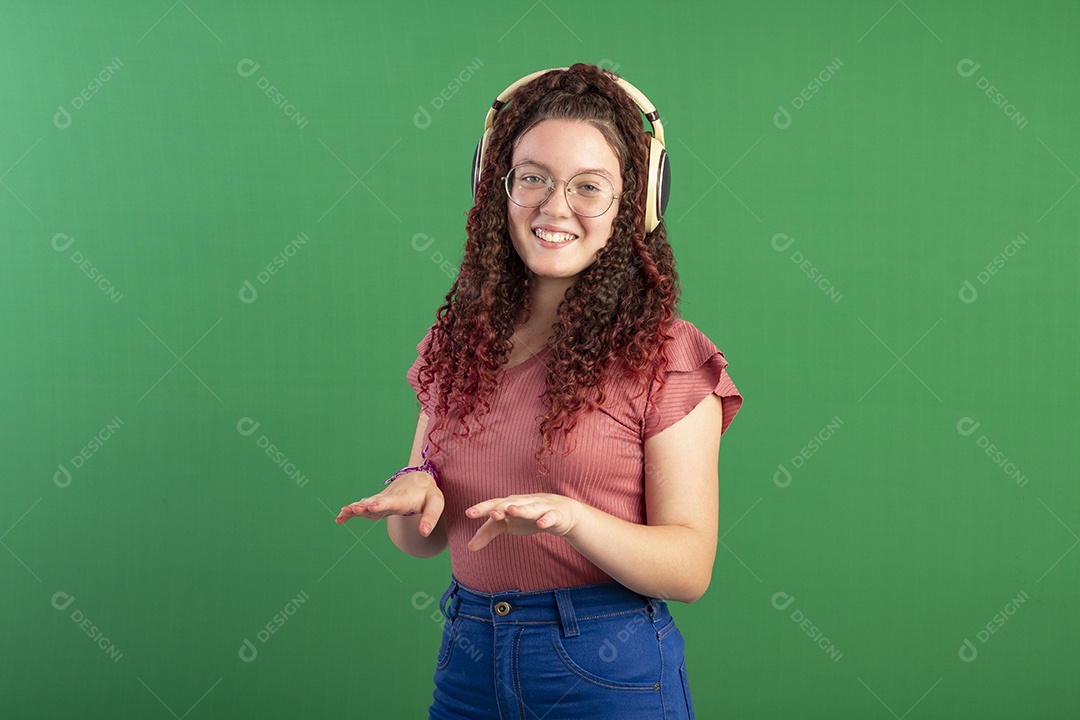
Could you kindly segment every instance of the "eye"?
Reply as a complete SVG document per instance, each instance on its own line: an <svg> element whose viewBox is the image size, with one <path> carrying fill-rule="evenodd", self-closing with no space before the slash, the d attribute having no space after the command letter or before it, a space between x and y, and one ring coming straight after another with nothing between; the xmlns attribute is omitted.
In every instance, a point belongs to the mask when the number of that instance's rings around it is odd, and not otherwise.
<svg viewBox="0 0 1080 720"><path fill-rule="evenodd" d="M547 185L548 181L546 177L533 173L523 173L517 176L517 182L524 187L543 187Z"/></svg>
<svg viewBox="0 0 1080 720"><path fill-rule="evenodd" d="M535 164L526 162L519 165L513 168L512 177L512 183L517 187L527 191L535 191L546 190L551 184L550 173L543 167Z"/></svg>
<svg viewBox="0 0 1080 720"><path fill-rule="evenodd" d="M613 194L613 189L608 181L601 176L593 174L578 176L572 180L571 192L579 197L593 199Z"/></svg>

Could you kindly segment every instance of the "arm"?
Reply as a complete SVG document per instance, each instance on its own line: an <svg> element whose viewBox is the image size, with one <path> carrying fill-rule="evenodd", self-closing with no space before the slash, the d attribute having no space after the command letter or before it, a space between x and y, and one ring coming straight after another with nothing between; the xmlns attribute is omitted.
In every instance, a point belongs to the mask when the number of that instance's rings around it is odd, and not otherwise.
<svg viewBox="0 0 1080 720"><path fill-rule="evenodd" d="M628 522L575 500L559 495L546 494L518 496L486 501L466 510L469 517L489 517L468 545L471 551L480 549L502 532L521 535L546 532L562 536L580 553L621 584L643 595L692 602L701 597L710 583L717 542L718 512L718 483L717 468L722 419L722 400L711 393L688 415L645 442L645 491L647 525Z"/></svg>
<svg viewBox="0 0 1080 720"><path fill-rule="evenodd" d="M425 472L411 472L400 477L378 494L343 507L336 521L342 523L353 517L365 517L374 521L386 517L388 534L391 540L400 550L414 557L425 558L439 555L447 546L447 538L442 516L444 501L441 490L436 486L433 477ZM422 461L422 450L428 419L425 413L421 413L414 438L408 466L419 466Z"/></svg>

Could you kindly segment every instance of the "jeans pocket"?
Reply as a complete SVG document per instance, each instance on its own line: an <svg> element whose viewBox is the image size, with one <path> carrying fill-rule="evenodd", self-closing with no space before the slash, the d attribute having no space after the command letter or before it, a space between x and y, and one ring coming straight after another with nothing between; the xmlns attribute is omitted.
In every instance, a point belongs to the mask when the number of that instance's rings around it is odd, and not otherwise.
<svg viewBox="0 0 1080 720"><path fill-rule="evenodd" d="M445 619L443 625L443 630L441 642L437 660L436 669L441 671L449 664L456 641L460 623L458 620L453 620Z"/></svg>
<svg viewBox="0 0 1080 720"><path fill-rule="evenodd" d="M551 642L556 656L565 668L575 676L594 685L615 689L655 692L660 689L663 665L658 634L645 613L641 612L601 621L582 622L580 635L565 638L557 626L550 627Z"/></svg>

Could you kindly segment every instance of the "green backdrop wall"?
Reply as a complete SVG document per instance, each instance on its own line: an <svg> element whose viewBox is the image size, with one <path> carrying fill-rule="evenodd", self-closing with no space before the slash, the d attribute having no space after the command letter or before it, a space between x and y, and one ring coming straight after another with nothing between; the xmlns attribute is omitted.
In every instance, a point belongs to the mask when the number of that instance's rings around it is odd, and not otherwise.
<svg viewBox="0 0 1080 720"><path fill-rule="evenodd" d="M615 69L649 95L665 118L675 186L667 221L685 287L683 313L722 346L747 403L721 448L721 538L711 591L698 603L674 608L687 639L692 686L700 718L1077 718L1080 708L1077 604L1080 519L1074 464L1078 352L1076 334L1080 149L1076 138L1079 11L1073 2L1010 3L897 1L788 3L467 2L443 3L35 2L11 0L0 9L0 338L3 403L0 463L0 583L4 623L0 718L424 717L440 630L434 602L449 577L448 559L412 560L393 549L380 523L333 524L338 507L369 493L407 458L416 404L403 376L460 260L471 154L490 100L514 79L537 69L585 60Z"/></svg>

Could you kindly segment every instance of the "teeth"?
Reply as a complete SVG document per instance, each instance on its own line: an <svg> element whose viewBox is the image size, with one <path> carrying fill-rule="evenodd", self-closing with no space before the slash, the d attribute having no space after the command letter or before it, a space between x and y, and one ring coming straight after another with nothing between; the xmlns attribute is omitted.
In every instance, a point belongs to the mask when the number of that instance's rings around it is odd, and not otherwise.
<svg viewBox="0 0 1080 720"><path fill-rule="evenodd" d="M577 237L576 235L570 233L560 232L551 232L540 228L534 229L534 234L541 239L548 242L559 243L569 242Z"/></svg>

